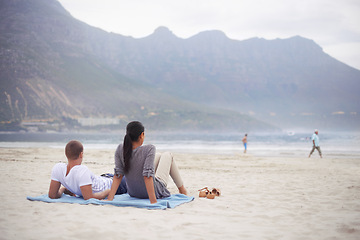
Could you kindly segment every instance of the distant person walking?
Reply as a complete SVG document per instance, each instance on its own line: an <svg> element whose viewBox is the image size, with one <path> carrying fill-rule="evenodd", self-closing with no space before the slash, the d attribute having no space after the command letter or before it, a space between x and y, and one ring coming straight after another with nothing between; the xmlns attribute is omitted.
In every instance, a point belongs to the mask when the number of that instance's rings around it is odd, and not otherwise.
<svg viewBox="0 0 360 240"><path fill-rule="evenodd" d="M309 155L309 159L310 157L314 151L316 149L319 153L319 154L322 159L322 154L319 144L318 130L316 128L315 130L311 138L311 139L313 143L313 147Z"/></svg>
<svg viewBox="0 0 360 240"><path fill-rule="evenodd" d="M247 134L245 134L244 139L243 137L242 141L244 145L244 153L246 153L247 149Z"/></svg>

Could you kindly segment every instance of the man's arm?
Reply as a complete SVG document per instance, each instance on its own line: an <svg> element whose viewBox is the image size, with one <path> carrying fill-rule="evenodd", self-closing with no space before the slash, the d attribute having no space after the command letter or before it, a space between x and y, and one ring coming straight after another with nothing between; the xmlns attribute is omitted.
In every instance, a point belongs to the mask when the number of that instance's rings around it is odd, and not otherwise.
<svg viewBox="0 0 360 240"><path fill-rule="evenodd" d="M101 191L103 192L93 193L93 198L95 198L101 200L107 197L110 192L110 189L106 189L108 190Z"/></svg>
<svg viewBox="0 0 360 240"><path fill-rule="evenodd" d="M146 187L149 198L151 204L157 203L157 201L154 188L154 184L153 177L148 177L144 176L145 185Z"/></svg>
<svg viewBox="0 0 360 240"><path fill-rule="evenodd" d="M92 190L92 186L90 183L89 185L85 185L80 187L81 192L84 199L87 200L91 198L95 198L100 200L106 198L108 195L110 191L110 189L108 189L104 191L96 193L93 193Z"/></svg>
<svg viewBox="0 0 360 240"><path fill-rule="evenodd" d="M63 193L64 193L65 189L63 186L63 188L59 188L61 187L61 183L57 181L53 180L51 180L48 194L49 198L54 199L60 198Z"/></svg>

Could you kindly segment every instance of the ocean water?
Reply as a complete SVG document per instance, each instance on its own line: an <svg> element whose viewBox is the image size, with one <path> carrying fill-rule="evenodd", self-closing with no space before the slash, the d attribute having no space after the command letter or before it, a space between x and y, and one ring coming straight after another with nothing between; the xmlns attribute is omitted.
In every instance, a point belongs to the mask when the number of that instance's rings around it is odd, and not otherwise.
<svg viewBox="0 0 360 240"><path fill-rule="evenodd" d="M145 144L154 144L158 151L168 151L182 153L217 154L243 154L244 148L242 142L243 134L213 133L166 133L146 132ZM67 142L73 139L81 141L84 145L85 149L111 149L115 150L118 144L123 142L123 134L115 133L8 133L4 132L0 134L0 148L18 148L23 147L27 148L34 147L63 148ZM308 155L312 147L311 137L312 133L297 133L289 134L285 132L283 133L248 133L248 149L247 154L254 156L303 157ZM321 149L325 158L356 158L360 159L360 133L349 132L323 133L319 133ZM316 149L312 157L319 157Z"/></svg>

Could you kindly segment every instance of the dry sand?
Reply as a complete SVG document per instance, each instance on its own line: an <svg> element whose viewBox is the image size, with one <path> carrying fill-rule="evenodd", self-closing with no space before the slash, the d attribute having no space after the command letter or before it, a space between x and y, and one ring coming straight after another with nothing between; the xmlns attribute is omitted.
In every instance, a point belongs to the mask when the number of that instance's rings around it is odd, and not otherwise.
<svg viewBox="0 0 360 240"><path fill-rule="evenodd" d="M220 239L360 239L360 158L346 159L321 159L314 154L312 158L280 157L257 157L243 154L229 155L174 154L190 195L196 196L194 201L172 209L162 210L152 210L124 207L35 202L27 200L25 196L36 196L47 193L51 170L54 164L66 160L62 149L40 148L1 148L0 153L1 174L0 179L1 200L0 211L0 239ZM85 150L85 164L96 174L113 171L113 150ZM198 190L204 186L221 188L223 195L213 200L198 198ZM172 183L169 187L172 193L176 193L176 188Z"/></svg>

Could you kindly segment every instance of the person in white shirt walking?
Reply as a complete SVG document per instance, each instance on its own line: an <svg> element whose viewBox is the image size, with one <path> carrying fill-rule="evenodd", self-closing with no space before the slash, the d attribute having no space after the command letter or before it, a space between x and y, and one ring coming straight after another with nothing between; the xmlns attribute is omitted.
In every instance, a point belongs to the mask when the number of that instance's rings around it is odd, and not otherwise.
<svg viewBox="0 0 360 240"><path fill-rule="evenodd" d="M309 159L310 158L312 154L315 150L316 149L319 153L319 154L322 159L322 154L319 143L318 131L316 128L313 134L311 139L313 143L313 147L309 155Z"/></svg>

